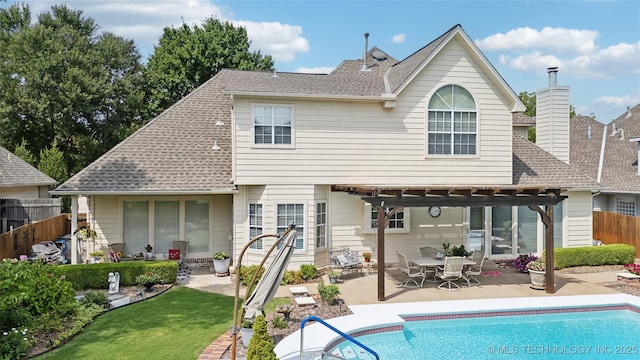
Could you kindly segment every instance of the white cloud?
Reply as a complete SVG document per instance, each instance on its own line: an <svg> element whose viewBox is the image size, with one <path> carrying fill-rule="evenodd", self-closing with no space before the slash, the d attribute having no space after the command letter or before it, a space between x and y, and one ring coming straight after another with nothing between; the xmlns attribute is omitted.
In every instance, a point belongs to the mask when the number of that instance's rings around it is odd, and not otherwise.
<svg viewBox="0 0 640 360"><path fill-rule="evenodd" d="M546 27L539 31L528 27L524 27L508 31L506 34L500 33L489 36L484 39L474 41L481 49L491 51L520 51L533 49L539 49L543 51L550 51L561 54L570 55L590 53L596 48L595 40L599 35L598 31Z"/></svg>
<svg viewBox="0 0 640 360"><path fill-rule="evenodd" d="M267 54L272 56L276 62L289 62L295 60L296 54L302 52L307 52L309 49L309 43L302 35L302 28L298 26L283 24L276 22L233 21L234 25L244 26L247 30L248 36L252 43L251 50L260 50L263 55Z"/></svg>
<svg viewBox="0 0 640 360"><path fill-rule="evenodd" d="M328 74L332 72L335 68L336 67L318 67L310 68L304 67L300 67L295 70L295 72L300 73L322 74Z"/></svg>
<svg viewBox="0 0 640 360"><path fill-rule="evenodd" d="M594 102L608 105L612 105L618 107L634 106L640 102L640 88L634 92L630 94L623 96L605 96L597 98Z"/></svg>
<svg viewBox="0 0 640 360"><path fill-rule="evenodd" d="M134 41L144 57L150 55L162 34L164 27L178 27L185 23L191 26L201 24L205 19L212 17L231 22L235 25L246 27L252 51L260 50L263 55L270 55L278 62L286 62L293 61L298 53L309 51L309 43L302 35L302 30L300 26L269 22L236 21L228 8L214 5L210 0L161 0L157 1L137 0L115 0L103 1L67 0L66 4L69 8L82 10L84 16L93 18L100 27L100 31L107 31ZM50 10L52 3L45 1L40 1L30 4L34 18L41 12Z"/></svg>
<svg viewBox="0 0 640 360"><path fill-rule="evenodd" d="M392 42L396 44L404 43L406 39L406 34L396 34L398 35L394 35L392 39Z"/></svg>

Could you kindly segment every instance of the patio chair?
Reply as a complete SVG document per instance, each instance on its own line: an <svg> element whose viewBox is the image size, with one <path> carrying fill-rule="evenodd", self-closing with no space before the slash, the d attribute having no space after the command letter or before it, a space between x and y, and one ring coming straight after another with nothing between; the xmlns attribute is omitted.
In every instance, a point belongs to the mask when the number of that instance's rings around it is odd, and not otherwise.
<svg viewBox="0 0 640 360"><path fill-rule="evenodd" d="M436 268L436 277L443 281L438 287L439 289L454 290L460 290L460 286L454 282L462 278L463 278L463 267L464 257L455 256L453 257L445 257L445 261L444 266Z"/></svg>
<svg viewBox="0 0 640 360"><path fill-rule="evenodd" d="M173 247L174 249L178 249L180 251L179 255L180 254L178 262L180 264L184 264L184 259L185 261L187 253L188 249L188 242L186 241L173 241Z"/></svg>
<svg viewBox="0 0 640 360"><path fill-rule="evenodd" d="M397 253L399 259L400 267L401 272L405 274L408 278L400 285L403 287L422 287L425 280L426 274L423 268L418 266L411 266L408 261L406 255L401 253ZM421 278L420 286L418 285L417 278ZM411 286L408 284L412 282L416 285L415 286Z"/></svg>
<svg viewBox="0 0 640 360"><path fill-rule="evenodd" d="M427 246L418 246L418 250L419 250L422 257L437 258L438 258L438 255L442 255L439 250L433 247ZM435 268L431 267L426 267L424 270L427 276L427 277L431 279L428 281L437 281L436 277L435 276L436 272Z"/></svg>
<svg viewBox="0 0 640 360"><path fill-rule="evenodd" d="M480 281L475 277L482 273L482 268L484 260L484 252L480 251L474 251L471 260L476 263L473 265L469 265L465 270L465 277L467 281L469 286L471 286L471 281L474 281L475 285L479 285Z"/></svg>

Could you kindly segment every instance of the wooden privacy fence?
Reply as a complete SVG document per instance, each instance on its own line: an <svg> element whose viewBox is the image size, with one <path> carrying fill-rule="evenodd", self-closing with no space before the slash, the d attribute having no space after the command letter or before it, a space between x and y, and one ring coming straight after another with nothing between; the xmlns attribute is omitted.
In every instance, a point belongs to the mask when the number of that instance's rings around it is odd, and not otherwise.
<svg viewBox="0 0 640 360"><path fill-rule="evenodd" d="M66 234L70 233L71 224L69 214L62 214L55 217L35 223L21 226L10 232L0 234L0 259L9 258L17 258L21 255L25 255L30 256L30 249L33 244L43 241L52 241Z"/></svg>
<svg viewBox="0 0 640 360"><path fill-rule="evenodd" d="M593 239L602 241L605 244L628 244L636 247L636 258L640 258L640 217L628 216L610 212L593 211Z"/></svg>
<svg viewBox="0 0 640 360"><path fill-rule="evenodd" d="M38 198L36 199L0 199L0 233L4 233L21 226L33 222L52 218L61 214L61 202L59 198Z"/></svg>

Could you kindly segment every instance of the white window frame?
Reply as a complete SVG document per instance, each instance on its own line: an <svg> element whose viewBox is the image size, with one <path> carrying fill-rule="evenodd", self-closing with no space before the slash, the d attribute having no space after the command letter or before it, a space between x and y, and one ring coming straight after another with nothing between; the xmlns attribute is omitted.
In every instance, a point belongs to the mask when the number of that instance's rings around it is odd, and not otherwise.
<svg viewBox="0 0 640 360"><path fill-rule="evenodd" d="M316 205L316 226L315 243L316 249L323 249L327 247L327 202L317 202Z"/></svg>
<svg viewBox="0 0 640 360"><path fill-rule="evenodd" d="M479 153L479 130L477 102L466 88L459 85L451 84L440 87L431 97L427 108L427 112L425 128L426 130L426 144L425 155L431 157L438 156L473 157L477 157ZM446 89L450 87L453 95L455 91L458 87L468 93L474 104L474 108L456 107L454 103L447 108L431 108L431 102L434 97L440 97L439 92ZM431 135L440 135L448 139L450 148L448 153L440 153L435 148L435 152L431 152L431 145L429 140ZM443 119L439 123L445 127L442 129L430 129L430 120L433 114L438 119ZM472 146L474 147L474 151L467 153L457 153L456 150L462 146ZM475 136L475 143L466 142L461 140L456 141L456 137L464 137L466 136ZM456 129L456 118L474 117L473 121L459 121L460 128Z"/></svg>
<svg viewBox="0 0 640 360"><path fill-rule="evenodd" d="M248 219L247 217L248 229L247 233L248 235L248 241L257 236L264 234L264 208L263 204L257 203L250 203L248 209ZM256 250L260 251L263 250L263 238L255 242L249 246L249 250ZM252 212L252 207L255 207L255 218ZM260 224L254 223L254 220L258 220L258 217L260 220ZM255 229L255 233L252 234L252 229Z"/></svg>
<svg viewBox="0 0 640 360"><path fill-rule="evenodd" d="M294 252L302 252L306 251L307 247L305 233L304 229L305 225L304 221L306 216L305 207L305 203L277 203L276 206L275 220L276 228L276 233L281 234L285 232L289 223L292 219L290 214L285 214L286 218L285 221L281 222L278 221L282 215L280 214L281 206L295 206L295 211L297 211L298 207L301 207L302 214L293 213L293 221L296 217L300 216L301 222L295 221L296 229L297 232L296 237L297 237ZM302 247L298 247L298 241L301 240Z"/></svg>
<svg viewBox="0 0 640 360"><path fill-rule="evenodd" d="M251 142L254 147L266 147L291 148L295 147L295 107L291 104L282 104L260 103L251 104ZM266 126L264 125L256 125L257 108L272 108L271 128L271 142L260 143L256 142L256 126ZM290 123L290 135L291 139L290 143L276 143L276 128L278 126L275 122L275 117L274 113L277 108L289 109L291 116Z"/></svg>
<svg viewBox="0 0 640 360"><path fill-rule="evenodd" d="M377 221L377 217L376 219L373 218L374 214L377 214L375 207L370 204L365 203L364 214L364 225L363 227L364 233L372 234L377 232L377 226L374 226L374 221ZM389 228L389 225L385 229L385 233L410 233L410 208L406 207L401 211L403 218L403 228ZM397 218L397 213L393 216ZM385 208L389 210L389 207Z"/></svg>
<svg viewBox="0 0 640 360"><path fill-rule="evenodd" d="M616 196L615 207L616 213L624 215L632 216L636 216L637 211L636 210L636 198L627 196Z"/></svg>

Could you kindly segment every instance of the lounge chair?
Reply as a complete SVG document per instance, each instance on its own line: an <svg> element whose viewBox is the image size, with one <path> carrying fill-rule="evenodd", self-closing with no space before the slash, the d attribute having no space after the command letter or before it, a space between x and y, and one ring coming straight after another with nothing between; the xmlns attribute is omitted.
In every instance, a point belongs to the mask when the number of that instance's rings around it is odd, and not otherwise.
<svg viewBox="0 0 640 360"><path fill-rule="evenodd" d="M408 278L400 285L403 287L422 287L425 280L426 274L423 268L418 266L410 266L410 265L405 254L397 253L399 259L401 272L405 274ZM415 280L419 278L421 279L420 284ZM415 286L411 286L408 284L412 282L416 285Z"/></svg>
<svg viewBox="0 0 640 360"><path fill-rule="evenodd" d="M471 281L474 281L475 284L479 286L480 282L476 277L482 273L482 268L484 260L484 252L480 251L474 251L473 255L471 260L476 263L473 265L469 265L465 270L465 276L470 287L471 285Z"/></svg>
<svg viewBox="0 0 640 360"><path fill-rule="evenodd" d="M438 287L439 289L454 290L460 290L460 286L454 282L458 280L463 277L463 267L464 257L455 256L453 257L445 257L445 261L444 266L436 268L436 277L443 281Z"/></svg>

